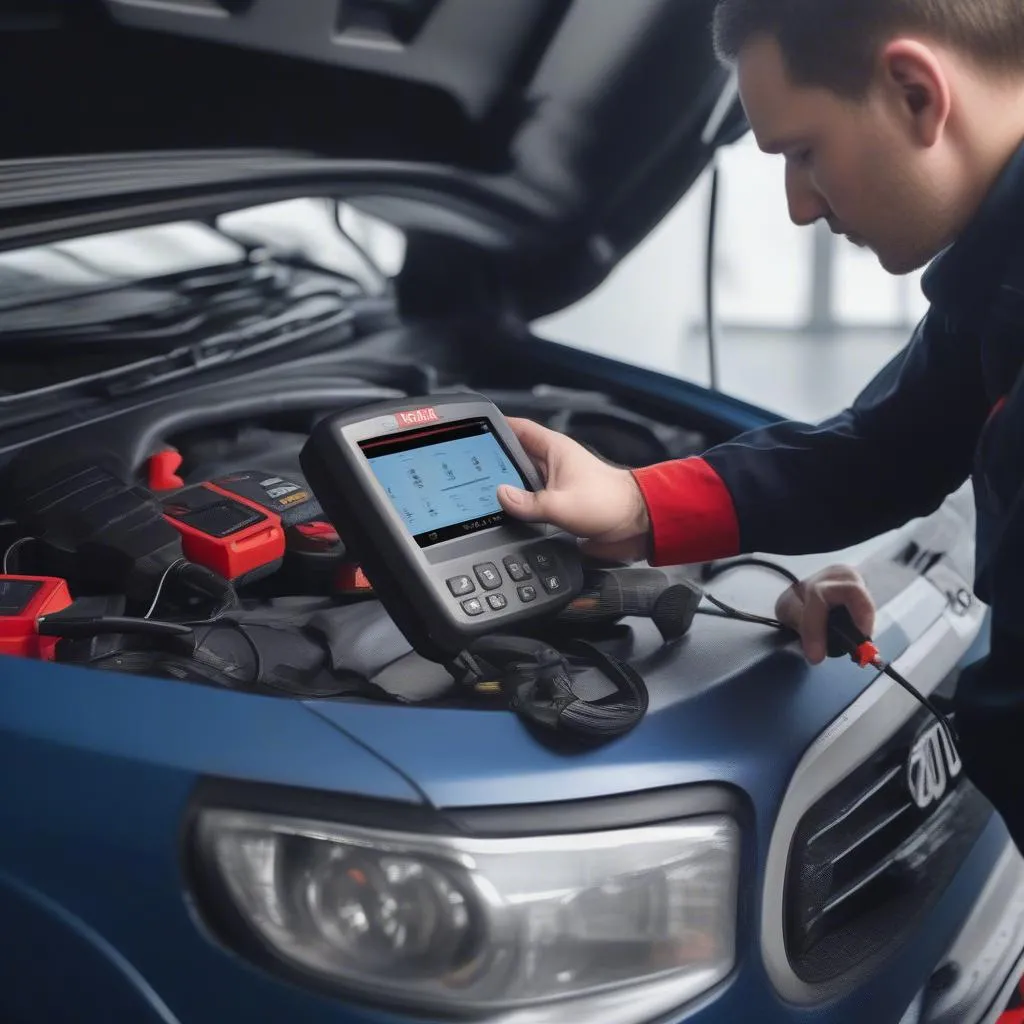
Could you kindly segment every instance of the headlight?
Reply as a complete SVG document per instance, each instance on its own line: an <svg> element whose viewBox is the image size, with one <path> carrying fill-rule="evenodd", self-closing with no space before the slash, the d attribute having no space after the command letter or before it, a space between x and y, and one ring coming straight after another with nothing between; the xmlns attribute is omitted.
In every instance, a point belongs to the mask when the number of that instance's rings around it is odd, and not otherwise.
<svg viewBox="0 0 1024 1024"><path fill-rule="evenodd" d="M695 997L728 976L734 963L739 833L731 818L710 815L673 824L598 833L518 839L463 839L381 832L284 817L210 809L199 816L198 838L205 863L246 923L280 959L332 982L360 999L453 1015L503 1016L532 1024L573 1019L598 1024L608 1012L618 1024L652 1018Z"/></svg>

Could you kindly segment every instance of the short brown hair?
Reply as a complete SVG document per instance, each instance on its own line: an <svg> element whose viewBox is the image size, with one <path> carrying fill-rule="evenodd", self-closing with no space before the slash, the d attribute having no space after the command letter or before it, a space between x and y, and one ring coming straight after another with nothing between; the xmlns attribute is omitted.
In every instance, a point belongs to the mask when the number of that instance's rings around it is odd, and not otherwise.
<svg viewBox="0 0 1024 1024"><path fill-rule="evenodd" d="M791 78L798 84L827 87L844 96L862 96L870 84L878 49L886 39L899 32L919 32L962 51L982 65L999 71L1024 73L1024 0L718 0L714 20L715 46L721 61L733 64L742 48L756 36L767 35L779 42Z"/></svg>

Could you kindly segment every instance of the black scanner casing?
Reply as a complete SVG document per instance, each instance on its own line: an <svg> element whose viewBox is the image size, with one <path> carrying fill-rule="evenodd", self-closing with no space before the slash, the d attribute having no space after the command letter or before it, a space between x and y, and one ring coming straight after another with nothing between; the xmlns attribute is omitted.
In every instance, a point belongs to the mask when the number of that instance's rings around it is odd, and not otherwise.
<svg viewBox="0 0 1024 1024"><path fill-rule="evenodd" d="M515 632L561 611L583 587L583 571L576 539L549 525L524 523L508 518L500 525L422 549L412 537L359 447L359 441L402 435L467 420L486 419L530 490L539 490L544 483L498 408L483 395L461 392L375 404L327 417L316 425L299 455L302 471L327 515L340 534L354 560L358 561L388 613L418 654L445 664L480 636L497 631ZM471 618L462 612L460 601L449 592L446 580L456 575L473 575L472 566L492 561L501 571L508 608ZM545 593L535 569L529 582L537 590L537 600L525 605L517 599L517 586L506 577L502 559L506 554L527 555L540 549L553 557L564 586L557 594ZM400 424L395 417L426 416L426 422ZM487 592L477 583L474 595L486 603Z"/></svg>

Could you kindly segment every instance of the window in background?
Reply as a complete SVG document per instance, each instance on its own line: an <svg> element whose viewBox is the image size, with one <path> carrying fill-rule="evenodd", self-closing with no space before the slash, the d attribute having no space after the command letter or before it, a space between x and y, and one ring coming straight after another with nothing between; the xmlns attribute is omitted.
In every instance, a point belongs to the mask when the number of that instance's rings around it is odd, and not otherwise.
<svg viewBox="0 0 1024 1024"><path fill-rule="evenodd" d="M351 240L357 244L380 271L391 279L397 277L404 263L406 250L405 237L400 229L348 203L340 202L337 207L338 213L338 224Z"/></svg>
<svg viewBox="0 0 1024 1024"><path fill-rule="evenodd" d="M818 420L842 409L904 344L926 308L918 275L895 279L882 269L873 254L832 236L826 225L798 229L788 218L782 159L761 154L750 135L720 153L720 200L716 271L721 389L794 418ZM579 303L533 325L540 336L707 384L708 370L703 291L710 174L705 174L647 239L625 259L602 286Z"/></svg>
<svg viewBox="0 0 1024 1024"><path fill-rule="evenodd" d="M895 328L908 333L927 311L927 302L921 290L922 271L900 277L889 275L882 269L873 253L856 247L843 240L836 239L835 260L833 270L835 286L835 318L842 327L872 327Z"/></svg>
<svg viewBox="0 0 1024 1024"><path fill-rule="evenodd" d="M405 254L405 238L401 230L351 206L328 198L299 198L251 207L224 214L217 220L218 228L230 237L252 244L267 246L274 252L284 252L301 256L329 270L352 277L372 294L382 291L402 267Z"/></svg>
<svg viewBox="0 0 1024 1024"><path fill-rule="evenodd" d="M720 182L719 226L717 234L716 293L719 317L724 328L789 331L803 328L811 299L814 233L791 223L785 196L784 165L781 158L764 156L749 135L719 154ZM702 315L696 322L703 340L704 324Z"/></svg>
<svg viewBox="0 0 1024 1024"><path fill-rule="evenodd" d="M539 336L706 384L708 369L705 351L698 346L690 346L686 341L701 321L703 305L703 267L709 182L707 176L700 179L683 199L633 252L628 255L597 290L567 309L538 321L532 326Z"/></svg>

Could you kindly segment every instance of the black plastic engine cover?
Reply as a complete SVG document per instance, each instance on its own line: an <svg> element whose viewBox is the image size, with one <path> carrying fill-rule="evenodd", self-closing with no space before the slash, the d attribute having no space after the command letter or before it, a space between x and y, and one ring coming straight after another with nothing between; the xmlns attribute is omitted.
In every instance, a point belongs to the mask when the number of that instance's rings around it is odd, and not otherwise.
<svg viewBox="0 0 1024 1024"><path fill-rule="evenodd" d="M114 455L104 452L57 452L34 447L25 450L4 468L2 490L4 509L25 533L36 538L37 571L72 579L81 590L121 592L126 596L129 610L149 602L156 582L168 566L183 556L180 535L164 518L162 507L147 490L128 482L128 476Z"/></svg>

